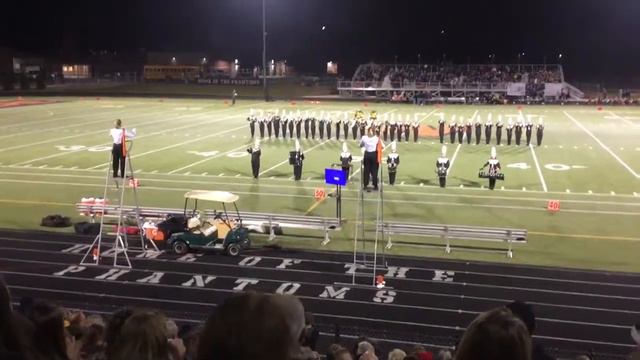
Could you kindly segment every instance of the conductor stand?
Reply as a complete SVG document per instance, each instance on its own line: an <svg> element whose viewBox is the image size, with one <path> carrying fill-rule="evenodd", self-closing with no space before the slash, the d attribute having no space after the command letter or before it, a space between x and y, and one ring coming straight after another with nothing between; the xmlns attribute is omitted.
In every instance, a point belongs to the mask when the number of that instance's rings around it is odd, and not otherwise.
<svg viewBox="0 0 640 360"><path fill-rule="evenodd" d="M378 254L378 240L385 238L379 232L377 224L382 221L383 194L382 165L379 169L379 178L377 196L377 201L375 232L374 241L373 254L367 254L367 249L366 245L367 239L367 233L371 233L371 229L367 230L367 225L371 225L372 219L368 220L366 215L367 213L365 205L365 192L369 192L365 189L364 178L364 165L361 161L359 173L360 172L359 190L356 209L356 219L354 235L353 265L354 271L352 275L352 282L348 285L355 286L364 286L369 287L369 283L365 284L355 282L358 270L364 271L370 274L371 278L371 285L376 287L376 281L377 271L387 268L384 252L381 257ZM361 242L360 256L358 256L358 242Z"/></svg>
<svg viewBox="0 0 640 360"><path fill-rule="evenodd" d="M109 165L105 179L102 208L94 211L100 215L100 229L81 261L80 265L99 265L102 257L113 256L112 267L128 268L132 268L130 259L127 251L129 247L127 228L125 225L126 216L125 211L125 193L128 185L133 190L135 222L137 227L137 232L140 239L140 247L142 251L146 251L148 247L143 235L143 231L137 191L138 183L134 176L134 171L130 155L133 143L128 140L124 149L125 155L124 159L125 163L124 170L122 174L122 184L119 184L118 178L112 177L113 165L113 152L111 155ZM115 186L115 190L119 191L118 203L114 204L117 212L117 224L115 228L115 233L108 232L105 226L106 206L106 202L110 179L113 179ZM111 249L102 253L102 244L104 235L115 236L113 245ZM154 251L159 252L158 248L152 240L148 240Z"/></svg>

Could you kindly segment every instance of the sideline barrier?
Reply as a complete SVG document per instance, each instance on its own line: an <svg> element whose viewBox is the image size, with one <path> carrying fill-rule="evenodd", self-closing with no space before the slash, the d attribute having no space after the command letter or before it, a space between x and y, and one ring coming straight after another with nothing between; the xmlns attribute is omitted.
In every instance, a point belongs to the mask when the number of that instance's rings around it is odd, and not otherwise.
<svg viewBox="0 0 640 360"><path fill-rule="evenodd" d="M519 229L495 228L454 225L431 224L409 223L383 222L377 222L377 229L387 235L387 249L392 246L391 235L403 235L418 236L440 238L445 241L445 252L448 253L452 252L451 240L471 240L505 242L509 245L506 254L509 258L513 257L512 245L515 243L527 243L527 230Z"/></svg>

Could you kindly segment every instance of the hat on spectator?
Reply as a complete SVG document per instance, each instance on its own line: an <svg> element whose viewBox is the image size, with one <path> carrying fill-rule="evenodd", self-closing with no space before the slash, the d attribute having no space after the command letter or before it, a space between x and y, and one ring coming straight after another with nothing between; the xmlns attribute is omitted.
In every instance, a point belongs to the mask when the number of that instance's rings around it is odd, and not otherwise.
<svg viewBox="0 0 640 360"><path fill-rule="evenodd" d="M640 345L640 323L636 324L631 328L631 334L632 338L639 347Z"/></svg>

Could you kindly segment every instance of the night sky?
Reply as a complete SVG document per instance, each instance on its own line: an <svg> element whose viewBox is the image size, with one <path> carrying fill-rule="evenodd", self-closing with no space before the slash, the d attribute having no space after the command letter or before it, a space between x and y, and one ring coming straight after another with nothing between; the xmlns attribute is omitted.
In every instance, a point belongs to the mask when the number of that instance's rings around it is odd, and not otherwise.
<svg viewBox="0 0 640 360"><path fill-rule="evenodd" d="M339 62L341 75L351 76L357 64L369 61L392 63L397 55L398 62L418 63L418 53L423 63L439 61L446 53L446 59L458 63L487 63L492 53L497 63L516 63L518 53L525 53L522 63L557 62L557 56L562 52L567 78L587 81L624 78L640 80L640 0L488 0L462 1L402 0L267 0L268 58L285 59L302 72L320 72L328 60ZM84 54L90 50L133 51L143 48L152 51L199 51L209 53L215 58L240 59L242 66L257 64L261 61L261 0L153 0L15 1L7 0L1 5L0 26L0 45L39 55Z"/></svg>

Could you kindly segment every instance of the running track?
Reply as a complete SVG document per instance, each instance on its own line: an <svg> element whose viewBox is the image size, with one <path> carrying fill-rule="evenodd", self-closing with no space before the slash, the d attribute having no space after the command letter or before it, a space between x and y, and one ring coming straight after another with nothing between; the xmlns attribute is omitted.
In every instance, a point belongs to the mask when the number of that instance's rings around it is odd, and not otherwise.
<svg viewBox="0 0 640 360"><path fill-rule="evenodd" d="M371 286L371 269L355 269L356 285L351 285L353 279L352 254L265 249L252 250L237 258L213 254L192 254L182 257L168 253L146 258L142 252L130 251L133 270L111 269L112 260L104 249L102 266L77 266L92 238L41 232L0 231L0 268L16 300L24 296L48 299L67 307L100 312L111 312L122 306L138 306L158 308L180 321L203 321L214 306L241 289L269 292L291 292L302 300L307 310L313 312L325 335L329 336L337 324L344 336L356 336L364 333L388 343L419 343L431 346L453 346L469 323L478 313L507 303L514 299L525 300L533 304L538 318L536 340L550 348L624 355L631 351L630 325L640 320L640 274L609 273L400 257L387 257L387 290L378 290Z"/></svg>

